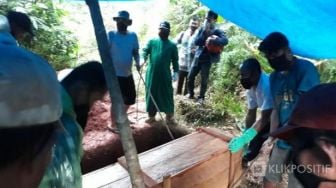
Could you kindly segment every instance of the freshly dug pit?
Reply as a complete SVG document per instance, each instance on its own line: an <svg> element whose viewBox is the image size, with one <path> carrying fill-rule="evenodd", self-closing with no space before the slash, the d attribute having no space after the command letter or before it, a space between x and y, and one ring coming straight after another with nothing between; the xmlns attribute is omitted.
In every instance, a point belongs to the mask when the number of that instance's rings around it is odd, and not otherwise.
<svg viewBox="0 0 336 188"><path fill-rule="evenodd" d="M110 123L110 105L111 105L108 95L102 101L98 101L93 107L89 115L88 123L86 128L83 140L84 155L82 161L82 168L83 174L87 173L113 163L117 161L117 158L124 155L119 135L112 132L107 128L107 124ZM139 103L130 107L128 114L129 120L135 123L132 126L132 131L138 152L140 153L155 147L171 141L170 137L167 130L163 125L163 120L150 125L144 122L147 117L145 110L145 106L144 102L139 102ZM181 126L175 126L170 128L174 137L179 138L189 133L191 131ZM161 118L157 117L158 121Z"/></svg>

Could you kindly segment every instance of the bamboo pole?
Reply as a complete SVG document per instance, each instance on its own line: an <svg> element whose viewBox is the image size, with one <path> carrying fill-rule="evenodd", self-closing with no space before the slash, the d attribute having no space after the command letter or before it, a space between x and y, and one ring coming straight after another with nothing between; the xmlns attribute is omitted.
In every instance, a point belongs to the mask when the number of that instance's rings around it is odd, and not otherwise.
<svg viewBox="0 0 336 188"><path fill-rule="evenodd" d="M103 66L108 88L112 103L111 110L113 115L116 119L117 127L119 130L122 144L125 155L128 170L133 188L145 188L140 167L136 148L127 116L124 105L115 71L111 57L110 57L108 44L106 31L103 22L99 5L98 0L85 0L85 1L89 8L95 32L98 47Z"/></svg>

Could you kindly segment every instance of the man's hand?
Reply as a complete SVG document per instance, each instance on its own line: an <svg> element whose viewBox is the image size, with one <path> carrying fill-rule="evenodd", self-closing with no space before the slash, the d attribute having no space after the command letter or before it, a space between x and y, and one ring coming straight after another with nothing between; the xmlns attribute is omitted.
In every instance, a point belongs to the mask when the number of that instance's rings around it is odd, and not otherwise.
<svg viewBox="0 0 336 188"><path fill-rule="evenodd" d="M229 150L233 153L235 153L242 149L245 145L249 143L257 134L257 132L254 128L250 128L246 130L241 136L233 138L229 143Z"/></svg>
<svg viewBox="0 0 336 188"><path fill-rule="evenodd" d="M174 72L172 75L172 79L174 82L178 80L178 72Z"/></svg>

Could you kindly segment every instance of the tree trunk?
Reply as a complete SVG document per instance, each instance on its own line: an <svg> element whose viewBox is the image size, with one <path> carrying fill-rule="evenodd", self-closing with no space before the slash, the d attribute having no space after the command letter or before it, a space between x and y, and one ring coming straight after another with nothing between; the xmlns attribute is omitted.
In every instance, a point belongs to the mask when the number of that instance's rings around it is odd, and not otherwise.
<svg viewBox="0 0 336 188"><path fill-rule="evenodd" d="M99 5L97 0L85 0L89 8L94 28L99 51L101 58L107 83L112 104L111 108L112 114L116 119L117 127L119 130L122 144L125 155L128 170L132 184L132 188L145 188L142 176L142 172L140 168L137 152L128 119L123 101L120 90L119 84L116 76L115 71L112 60L109 53L109 48L106 31L103 22Z"/></svg>

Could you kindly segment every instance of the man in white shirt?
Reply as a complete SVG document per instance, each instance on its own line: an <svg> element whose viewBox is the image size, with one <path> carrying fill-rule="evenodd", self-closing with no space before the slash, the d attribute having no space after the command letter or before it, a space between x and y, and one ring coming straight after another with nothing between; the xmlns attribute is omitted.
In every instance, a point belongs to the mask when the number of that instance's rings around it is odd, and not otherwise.
<svg viewBox="0 0 336 188"><path fill-rule="evenodd" d="M258 154L264 142L267 138L265 134L269 133L270 125L270 117L273 107L271 94L269 80L269 76L262 71L259 62L254 58L249 58L243 62L240 68L240 80L242 85L246 90L246 96L247 100L248 112L245 120L246 130L242 136L232 139L229 145L230 150L233 152L240 150L244 145L249 144L249 148L247 153L243 158L243 165L247 167L247 162L253 160ZM261 111L261 117L256 121L257 111L258 107Z"/></svg>

